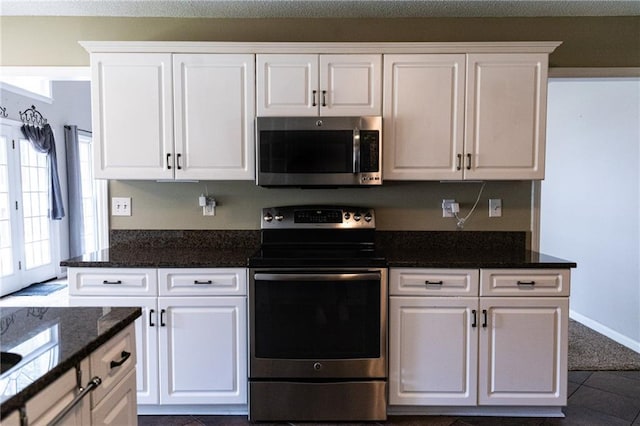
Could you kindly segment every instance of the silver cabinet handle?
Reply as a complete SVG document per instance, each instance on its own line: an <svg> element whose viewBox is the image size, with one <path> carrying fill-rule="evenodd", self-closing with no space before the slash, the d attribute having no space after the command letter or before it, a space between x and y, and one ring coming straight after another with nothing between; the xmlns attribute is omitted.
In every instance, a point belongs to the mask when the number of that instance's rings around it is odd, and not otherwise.
<svg viewBox="0 0 640 426"><path fill-rule="evenodd" d="M343 274L329 273L326 274L322 273L295 274L279 273L256 273L253 278L257 281L335 281L355 281L376 280L380 280L381 276L379 273L372 272L370 273L347 273Z"/></svg>
<svg viewBox="0 0 640 426"><path fill-rule="evenodd" d="M201 285L208 285L213 284L213 282L212 280L202 281L198 280L194 280L194 284Z"/></svg>
<svg viewBox="0 0 640 426"><path fill-rule="evenodd" d="M102 383L102 378L95 376L89 382L85 388L80 387L80 391L72 401L59 413L52 420L47 426L55 426L86 396L96 388Z"/></svg>
<svg viewBox="0 0 640 426"><path fill-rule="evenodd" d="M517 285L520 286L526 286L531 287L535 286L536 282L534 281L517 281Z"/></svg>
<svg viewBox="0 0 640 426"><path fill-rule="evenodd" d="M442 280L438 281L432 281L426 280L425 283L425 285L443 285L443 281Z"/></svg>

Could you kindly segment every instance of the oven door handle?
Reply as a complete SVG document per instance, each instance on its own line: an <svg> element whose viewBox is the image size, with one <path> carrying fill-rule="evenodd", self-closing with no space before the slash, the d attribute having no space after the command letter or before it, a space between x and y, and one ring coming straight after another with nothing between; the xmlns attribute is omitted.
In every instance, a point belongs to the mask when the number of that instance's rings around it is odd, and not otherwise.
<svg viewBox="0 0 640 426"><path fill-rule="evenodd" d="M256 273L253 278L257 281L354 281L377 280L381 280L381 274L376 272L369 272L365 273L306 273L295 274L283 273Z"/></svg>

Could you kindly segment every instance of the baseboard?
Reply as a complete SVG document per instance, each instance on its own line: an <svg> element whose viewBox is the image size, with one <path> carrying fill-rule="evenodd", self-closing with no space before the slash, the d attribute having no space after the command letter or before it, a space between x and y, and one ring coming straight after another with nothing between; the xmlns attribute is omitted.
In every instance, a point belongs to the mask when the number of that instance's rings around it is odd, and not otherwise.
<svg viewBox="0 0 640 426"><path fill-rule="evenodd" d="M632 350L640 354L640 342L632 339L596 321L574 311L570 309L570 318L586 326Z"/></svg>

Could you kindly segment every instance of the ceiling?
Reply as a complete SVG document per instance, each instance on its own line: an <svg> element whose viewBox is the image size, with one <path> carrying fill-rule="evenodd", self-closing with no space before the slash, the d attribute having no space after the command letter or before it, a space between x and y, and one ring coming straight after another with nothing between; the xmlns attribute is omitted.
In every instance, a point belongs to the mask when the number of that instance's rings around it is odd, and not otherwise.
<svg viewBox="0 0 640 426"><path fill-rule="evenodd" d="M518 17L553 16L640 16L640 0L625 1L621 0L567 0L563 1L523 0L472 0L462 1L440 0L218 0L11 0L0 0L0 16L88 16L175 17L244 18L390 18L413 17Z"/></svg>

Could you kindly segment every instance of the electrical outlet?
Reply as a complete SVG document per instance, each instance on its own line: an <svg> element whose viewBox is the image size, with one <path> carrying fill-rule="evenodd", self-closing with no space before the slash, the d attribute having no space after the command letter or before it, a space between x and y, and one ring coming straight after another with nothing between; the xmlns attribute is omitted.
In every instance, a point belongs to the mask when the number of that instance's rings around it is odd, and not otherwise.
<svg viewBox="0 0 640 426"><path fill-rule="evenodd" d="M454 213L452 210L451 205L455 203L455 199L443 199L442 202L442 217L454 217Z"/></svg>
<svg viewBox="0 0 640 426"><path fill-rule="evenodd" d="M131 197L112 197L111 212L112 216L131 216Z"/></svg>
<svg viewBox="0 0 640 426"><path fill-rule="evenodd" d="M502 215L502 203L501 199L489 199L489 217L501 217Z"/></svg>

